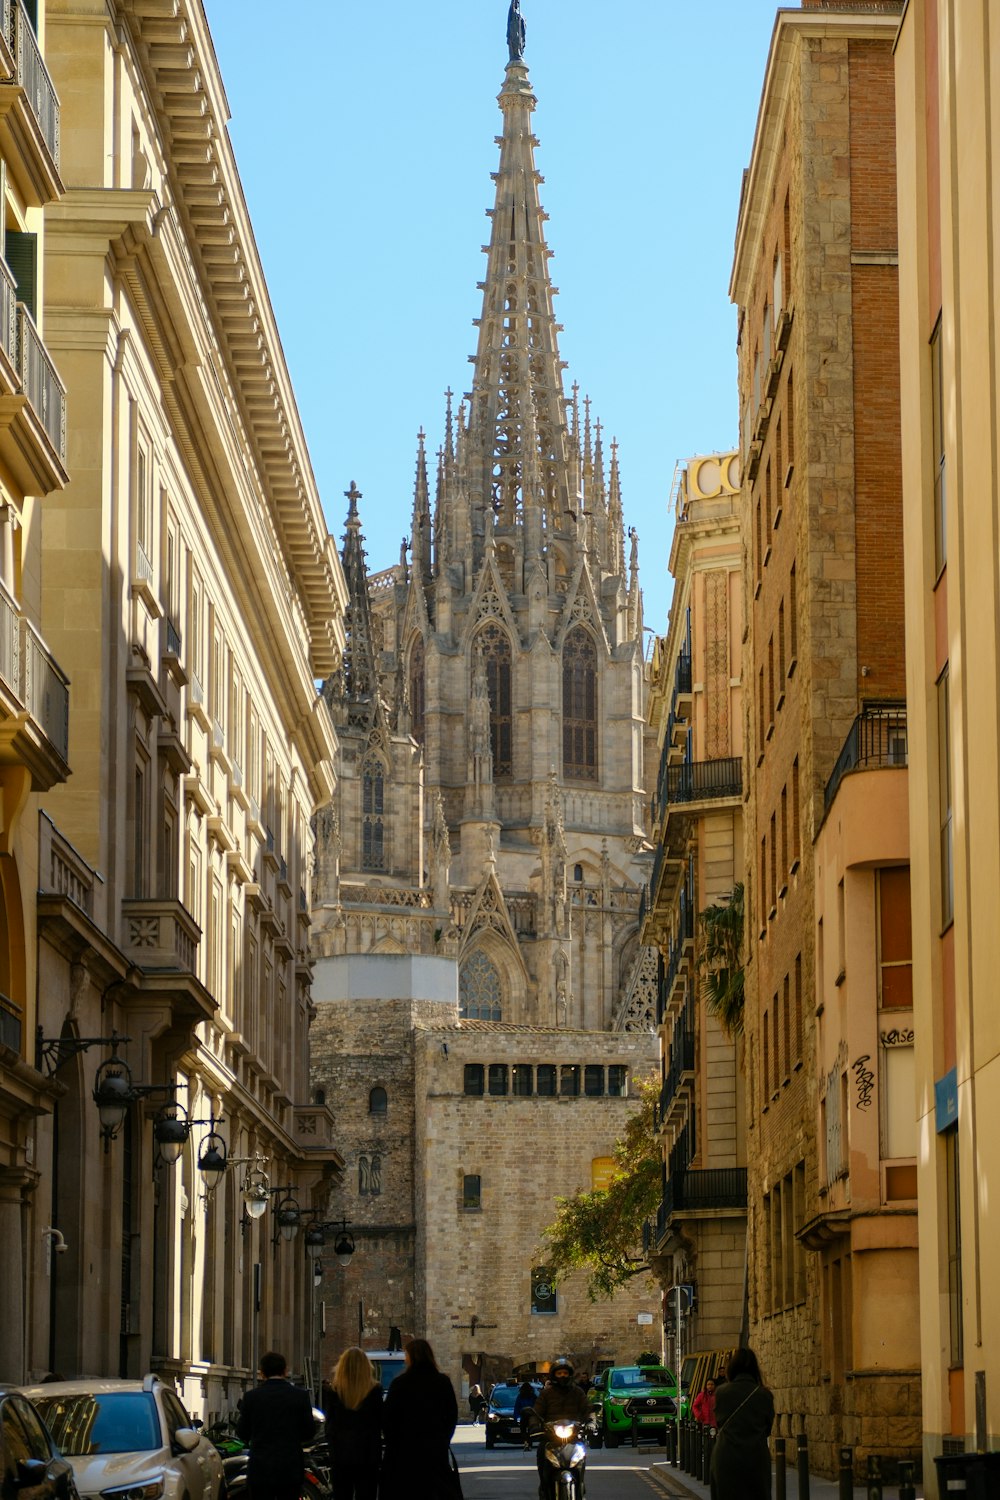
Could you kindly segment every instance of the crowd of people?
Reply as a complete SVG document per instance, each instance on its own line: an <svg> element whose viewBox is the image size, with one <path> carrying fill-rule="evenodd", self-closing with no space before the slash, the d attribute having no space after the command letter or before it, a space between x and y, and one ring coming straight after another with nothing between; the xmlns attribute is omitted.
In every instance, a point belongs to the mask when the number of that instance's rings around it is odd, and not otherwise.
<svg viewBox="0 0 1000 1500"><path fill-rule="evenodd" d="M332 1500L445 1500L459 1493L449 1447L458 1421L458 1403L451 1379L439 1369L429 1342L412 1338L405 1347L405 1367L384 1392L366 1352L354 1346L342 1354L323 1393L323 1406L330 1461ZM711 1500L771 1500L771 1465L768 1441L775 1415L774 1398L764 1383L754 1351L743 1347L733 1353L721 1386L710 1378L691 1404L694 1419L716 1429L710 1478ZM284 1356L273 1351L260 1359L260 1384L243 1397L236 1434L249 1446L248 1481L250 1500L299 1500L304 1470L303 1448L315 1435L310 1392L290 1381ZM587 1422L591 1414L585 1379L578 1382L569 1359L554 1360L542 1391L525 1379L513 1405L526 1450L530 1447L529 1428L559 1421ZM469 1392L470 1417L477 1422L489 1403L478 1383ZM539 1448L538 1465L542 1473L543 1451Z"/></svg>

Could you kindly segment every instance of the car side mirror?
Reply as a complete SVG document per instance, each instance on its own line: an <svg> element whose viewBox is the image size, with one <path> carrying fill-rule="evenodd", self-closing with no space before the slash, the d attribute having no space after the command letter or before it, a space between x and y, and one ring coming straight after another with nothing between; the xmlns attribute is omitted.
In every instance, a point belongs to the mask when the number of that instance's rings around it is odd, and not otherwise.
<svg viewBox="0 0 1000 1500"><path fill-rule="evenodd" d="M48 1466L45 1461L33 1458L18 1460L17 1467L15 1485L17 1489L39 1487L46 1482Z"/></svg>
<svg viewBox="0 0 1000 1500"><path fill-rule="evenodd" d="M198 1446L201 1440L199 1433L189 1426L176 1429L173 1439L174 1447L181 1452L186 1453L193 1452Z"/></svg>
<svg viewBox="0 0 1000 1500"><path fill-rule="evenodd" d="M189 1418L189 1424L192 1429L200 1432L204 1426L203 1420L197 1417Z"/></svg>

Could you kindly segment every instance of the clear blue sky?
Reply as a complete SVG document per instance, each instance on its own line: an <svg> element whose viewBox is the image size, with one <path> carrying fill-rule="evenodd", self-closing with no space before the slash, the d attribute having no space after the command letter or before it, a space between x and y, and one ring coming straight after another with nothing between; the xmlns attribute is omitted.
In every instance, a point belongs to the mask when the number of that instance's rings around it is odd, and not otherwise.
<svg viewBox="0 0 1000 1500"><path fill-rule="evenodd" d="M230 105L232 138L327 518L340 544L350 480L357 480L371 568L394 564L411 512L417 430L423 424L432 455L443 439L445 387L467 390L485 258L500 119L496 98L505 76L507 0L301 0L289 9L268 0L204 0ZM742 170L748 163L775 8L769 0L522 0L542 186L567 385L576 379L620 448L626 521L638 529L647 626L664 630L670 594L667 563L672 524L667 504L675 460L737 443L735 320L728 285Z"/></svg>

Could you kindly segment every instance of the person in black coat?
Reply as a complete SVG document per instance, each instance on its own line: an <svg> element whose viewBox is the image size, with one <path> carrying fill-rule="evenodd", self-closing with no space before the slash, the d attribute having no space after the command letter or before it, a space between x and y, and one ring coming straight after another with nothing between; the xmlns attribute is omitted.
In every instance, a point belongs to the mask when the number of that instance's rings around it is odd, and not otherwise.
<svg viewBox="0 0 1000 1500"><path fill-rule="evenodd" d="M716 1440L711 1460L710 1483L711 1500L770 1500L772 1492L770 1451L768 1441L775 1415L773 1395L763 1382L756 1356L748 1347L735 1350L729 1362L726 1381L717 1388L715 1399Z"/></svg>
<svg viewBox="0 0 1000 1500"><path fill-rule="evenodd" d="M333 1373L331 1386L324 1386L324 1408L330 1457L332 1500L376 1500L382 1449L382 1417L383 1393L367 1355L359 1347L351 1347L342 1354Z"/></svg>
<svg viewBox="0 0 1000 1500"><path fill-rule="evenodd" d="M260 1364L261 1383L242 1397L236 1435L249 1446L247 1477L251 1500L298 1500L304 1472L303 1445L313 1441L315 1427L310 1394L303 1388L294 1386L288 1379L286 1359L279 1352L268 1352L262 1356Z"/></svg>
<svg viewBox="0 0 1000 1500"><path fill-rule="evenodd" d="M382 1411L385 1448L379 1500L448 1500L453 1492L449 1448L458 1418L458 1404L450 1378L438 1369L430 1344L424 1339L412 1339L405 1347L406 1368L390 1384Z"/></svg>

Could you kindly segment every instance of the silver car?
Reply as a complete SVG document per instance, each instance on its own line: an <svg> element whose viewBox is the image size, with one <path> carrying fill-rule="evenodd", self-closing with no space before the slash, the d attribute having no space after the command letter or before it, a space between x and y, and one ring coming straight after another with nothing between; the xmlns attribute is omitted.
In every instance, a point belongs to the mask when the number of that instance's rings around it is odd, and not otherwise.
<svg viewBox="0 0 1000 1500"><path fill-rule="evenodd" d="M213 1444L196 1429L174 1390L151 1374L140 1380L87 1379L47 1383L22 1389L38 1409L60 1451L70 1461L81 1500L219 1500L223 1474L222 1460Z"/></svg>

